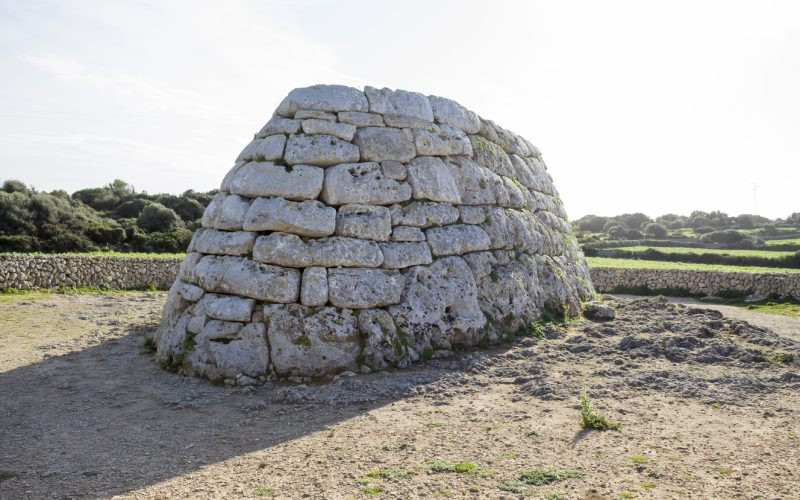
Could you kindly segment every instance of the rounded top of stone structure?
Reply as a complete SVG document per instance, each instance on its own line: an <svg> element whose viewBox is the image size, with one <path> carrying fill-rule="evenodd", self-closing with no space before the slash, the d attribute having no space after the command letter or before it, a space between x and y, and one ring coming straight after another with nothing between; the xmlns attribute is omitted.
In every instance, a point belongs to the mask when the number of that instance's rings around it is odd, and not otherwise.
<svg viewBox="0 0 800 500"><path fill-rule="evenodd" d="M363 90L337 85L316 85L292 90L240 154L206 210L170 293L155 340L158 360L171 368L213 379L328 375L345 370L374 370L447 354L455 346L499 341L525 329L546 311L572 315L594 294L585 260L573 235L562 204L538 149L525 139L481 117L453 100L414 92L367 87Z"/></svg>

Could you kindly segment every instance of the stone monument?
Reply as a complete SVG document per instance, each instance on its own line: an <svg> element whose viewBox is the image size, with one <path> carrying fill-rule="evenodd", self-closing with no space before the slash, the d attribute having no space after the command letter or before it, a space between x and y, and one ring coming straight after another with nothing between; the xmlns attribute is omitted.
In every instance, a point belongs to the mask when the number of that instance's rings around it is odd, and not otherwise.
<svg viewBox="0 0 800 500"><path fill-rule="evenodd" d="M527 140L483 118L450 99L400 90L317 85L291 91L266 124L240 154L205 212L168 296L161 324L153 337L157 360L170 369L227 383L266 377L321 377L344 371L368 372L449 354L455 347L497 342L522 332L544 314L577 315L583 303L594 295L586 262L574 237L563 206L538 149Z"/></svg>

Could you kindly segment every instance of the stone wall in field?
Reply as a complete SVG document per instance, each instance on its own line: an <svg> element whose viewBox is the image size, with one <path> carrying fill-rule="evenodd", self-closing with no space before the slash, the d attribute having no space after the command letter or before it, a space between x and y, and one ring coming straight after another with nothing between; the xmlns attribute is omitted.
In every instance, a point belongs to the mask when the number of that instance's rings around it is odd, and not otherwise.
<svg viewBox="0 0 800 500"><path fill-rule="evenodd" d="M0 254L0 288L32 289L86 286L121 289L144 289L152 286L159 289L167 289L174 281L181 259L171 258L139 258L94 256L4 255Z"/></svg>
<svg viewBox="0 0 800 500"><path fill-rule="evenodd" d="M800 273L761 273L652 269L591 268L590 272L595 289L599 292L608 292L641 288L663 292L670 291L677 292L685 290L692 294L711 296L727 295L732 292L739 294L753 294L761 296L775 295L800 301Z"/></svg>

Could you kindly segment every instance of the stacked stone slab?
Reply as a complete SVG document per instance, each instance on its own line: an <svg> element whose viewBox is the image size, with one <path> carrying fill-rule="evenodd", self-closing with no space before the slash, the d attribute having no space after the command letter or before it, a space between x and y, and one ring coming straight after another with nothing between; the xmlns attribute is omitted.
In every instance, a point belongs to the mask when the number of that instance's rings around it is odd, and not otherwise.
<svg viewBox="0 0 800 500"><path fill-rule="evenodd" d="M481 117L450 99L399 90L318 85L291 91L268 122L242 151L205 213L169 294L156 340L158 361L185 373L220 380L274 376L328 376L346 370L366 372L391 367L404 367L422 358L444 356L455 347L497 342L541 317L546 311L573 316L594 293L585 260L573 235L562 204L538 149L525 139Z"/></svg>

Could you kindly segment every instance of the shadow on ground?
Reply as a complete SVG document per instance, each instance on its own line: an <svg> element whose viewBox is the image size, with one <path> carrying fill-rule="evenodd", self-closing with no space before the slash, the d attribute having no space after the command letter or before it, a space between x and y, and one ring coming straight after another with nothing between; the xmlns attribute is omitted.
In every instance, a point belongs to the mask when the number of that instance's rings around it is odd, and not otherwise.
<svg viewBox="0 0 800 500"><path fill-rule="evenodd" d="M123 336L86 349L50 358L0 374L0 497L104 497L122 493L192 471L207 465L291 440L402 397L414 391L414 385L430 383L443 372L429 369L387 372L329 385L352 395L355 383L387 388L370 396L360 390L361 399L342 402L334 391L328 394L330 404L310 399L296 387L269 385L250 397L230 388L214 386L205 381L162 371L149 353L142 353L142 332L130 331Z"/></svg>

